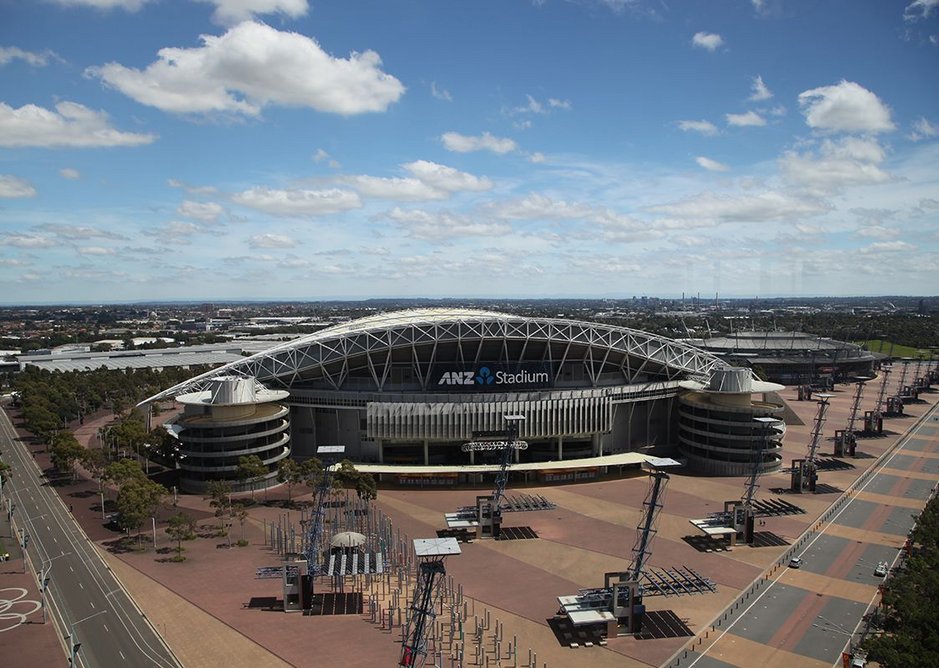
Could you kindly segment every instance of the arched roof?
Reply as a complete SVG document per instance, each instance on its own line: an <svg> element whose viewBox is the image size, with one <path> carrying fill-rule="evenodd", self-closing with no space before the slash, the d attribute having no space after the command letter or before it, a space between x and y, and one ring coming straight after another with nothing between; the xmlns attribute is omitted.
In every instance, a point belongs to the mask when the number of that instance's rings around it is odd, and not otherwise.
<svg viewBox="0 0 939 668"><path fill-rule="evenodd" d="M472 362L464 356L464 346L499 345L507 359L520 350L524 358L529 346L541 346L543 360L561 365L574 359L582 361L591 380L612 368L621 371L627 381L645 375L669 380L706 377L711 368L723 363L714 355L680 342L635 329L566 319L531 317L470 309L420 309L384 313L336 325L273 347L263 352L232 362L163 391L143 403L205 389L211 379L224 375L252 376L269 386L291 387L312 375L340 390L354 365L349 360L357 360L360 369L366 365L378 390L384 386L394 354L413 363L425 383L432 365L443 362ZM436 360L436 349L457 344L460 360Z"/></svg>

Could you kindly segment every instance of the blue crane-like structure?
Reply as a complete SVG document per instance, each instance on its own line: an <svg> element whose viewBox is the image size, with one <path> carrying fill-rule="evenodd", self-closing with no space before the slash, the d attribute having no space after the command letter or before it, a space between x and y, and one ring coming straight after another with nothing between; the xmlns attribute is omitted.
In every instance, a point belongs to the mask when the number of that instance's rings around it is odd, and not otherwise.
<svg viewBox="0 0 939 668"><path fill-rule="evenodd" d="M345 445L319 446L317 452L323 468L314 495L314 506L311 514L304 553L307 561L307 569L311 579L322 573L324 568L322 544L323 530L325 522L325 503L332 487L334 470L333 466L345 452Z"/></svg>

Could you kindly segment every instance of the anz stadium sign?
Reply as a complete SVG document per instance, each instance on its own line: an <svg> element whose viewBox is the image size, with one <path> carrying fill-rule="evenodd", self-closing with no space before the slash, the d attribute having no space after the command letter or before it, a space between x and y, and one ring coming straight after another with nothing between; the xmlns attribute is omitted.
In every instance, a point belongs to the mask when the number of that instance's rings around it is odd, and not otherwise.
<svg viewBox="0 0 939 668"><path fill-rule="evenodd" d="M431 383L439 389L463 391L489 391L548 388L552 386L553 375L549 364L536 362L511 365L496 363L482 363L472 368L459 368L450 366L437 372L436 381Z"/></svg>

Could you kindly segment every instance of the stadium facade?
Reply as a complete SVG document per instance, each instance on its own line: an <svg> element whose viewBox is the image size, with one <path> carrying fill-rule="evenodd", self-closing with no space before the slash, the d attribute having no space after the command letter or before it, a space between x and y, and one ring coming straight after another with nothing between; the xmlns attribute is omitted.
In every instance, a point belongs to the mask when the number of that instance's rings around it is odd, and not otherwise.
<svg viewBox="0 0 939 668"><path fill-rule="evenodd" d="M460 309L427 309L386 313L337 325L228 364L162 392L147 402L209 391L219 377L253 378L269 390L287 392L278 403L289 407L290 447L299 460L314 455L318 446L343 444L351 461L388 465L418 465L448 468L485 463L479 453L463 452L460 446L478 433L503 430L505 414L525 415L519 434L530 446L517 454L519 463L595 458L614 454L667 448L678 443L678 398L683 380L705 385L723 363L712 354L682 343L641 331L603 324ZM204 472L188 471L183 474L205 478Z"/></svg>

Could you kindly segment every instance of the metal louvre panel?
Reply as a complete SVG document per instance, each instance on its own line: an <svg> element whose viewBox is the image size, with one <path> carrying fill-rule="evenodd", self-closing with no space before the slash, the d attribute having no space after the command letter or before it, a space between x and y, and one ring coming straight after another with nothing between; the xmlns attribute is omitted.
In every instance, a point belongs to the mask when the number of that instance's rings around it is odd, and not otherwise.
<svg viewBox="0 0 939 668"><path fill-rule="evenodd" d="M523 403L511 401L432 403L406 402L370 402L366 410L367 439L417 439L440 440L470 439L473 431L500 429L504 421L503 415L522 413L529 417L522 425L520 438L545 438L576 434L607 432L612 429L612 405L606 396L560 399L541 399Z"/></svg>

